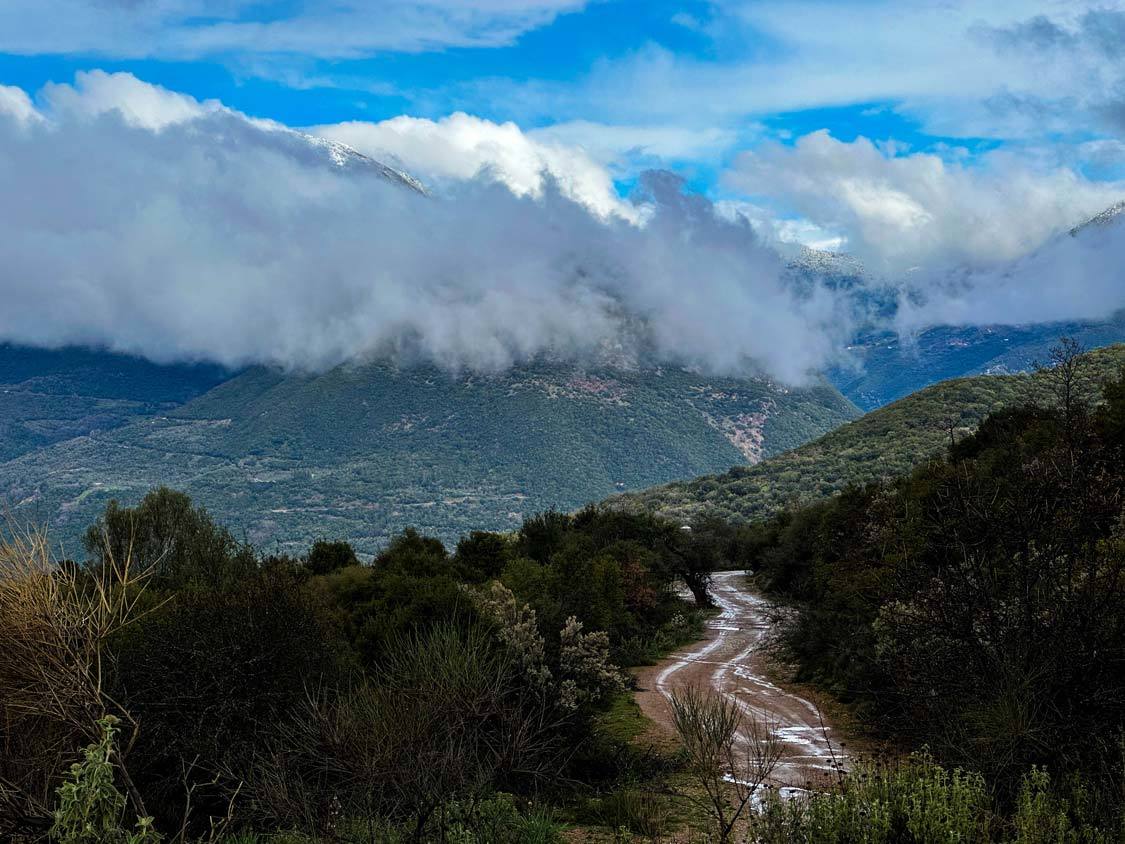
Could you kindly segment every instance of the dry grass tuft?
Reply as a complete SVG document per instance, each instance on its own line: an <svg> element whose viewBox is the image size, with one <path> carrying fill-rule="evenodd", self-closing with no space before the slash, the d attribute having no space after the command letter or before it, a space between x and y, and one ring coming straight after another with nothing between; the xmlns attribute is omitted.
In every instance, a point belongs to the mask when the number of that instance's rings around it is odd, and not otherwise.
<svg viewBox="0 0 1125 844"><path fill-rule="evenodd" d="M147 573L134 570L129 553L119 560L112 558L92 569L54 562L45 532L10 528L0 546L0 834L13 826L45 817L53 788L81 746L98 739L98 720L110 714L121 720L125 734L135 736L137 725L126 710L111 698L104 685L107 641L113 634L137 618ZM131 740L120 753L119 771L135 805L140 802L123 763ZM143 815L143 805L134 806Z"/></svg>

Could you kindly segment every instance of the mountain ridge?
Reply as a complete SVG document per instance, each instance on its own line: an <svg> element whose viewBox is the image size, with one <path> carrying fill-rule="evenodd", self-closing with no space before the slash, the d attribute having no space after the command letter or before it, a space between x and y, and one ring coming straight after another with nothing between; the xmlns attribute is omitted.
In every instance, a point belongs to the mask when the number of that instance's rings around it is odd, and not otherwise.
<svg viewBox="0 0 1125 844"><path fill-rule="evenodd" d="M850 484L861 484L905 474L943 449L952 437L967 435L991 412L1023 403L1050 401L1047 372L1031 374L982 375L952 379L934 384L865 415L817 439L750 467L736 467L724 473L704 476L609 498L605 505L632 512L642 511L686 522L714 515L735 522L759 521L789 505L810 503L837 493ZM1125 365L1125 343L1085 353L1091 373L1098 380L1117 376Z"/></svg>
<svg viewBox="0 0 1125 844"><path fill-rule="evenodd" d="M17 516L47 521L72 550L80 533L111 497L132 503L157 484L183 489L260 547L298 548L323 535L347 537L368 553L377 549L396 531L411 525L452 541L468 529L512 529L530 512L553 508L567 511L616 491L725 468L782 451L855 417L859 411L825 381L798 391L761 380L711 377L673 368L630 371L541 364L494 375L453 377L432 367L404 369L373 363L339 367L324 374L287 374L257 366L245 371L175 409L25 453L0 465L0 492Z"/></svg>

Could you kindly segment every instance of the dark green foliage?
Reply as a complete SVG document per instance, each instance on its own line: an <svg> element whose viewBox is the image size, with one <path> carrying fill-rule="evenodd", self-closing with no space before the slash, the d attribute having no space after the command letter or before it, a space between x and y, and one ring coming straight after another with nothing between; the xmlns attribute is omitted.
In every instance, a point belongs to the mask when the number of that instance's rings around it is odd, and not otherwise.
<svg viewBox="0 0 1125 844"><path fill-rule="evenodd" d="M650 657L699 631L696 617L670 586L689 558L702 567L716 564L709 551L693 550L694 536L647 517L588 509L572 517L551 512L534 518L518 536L471 533L451 556L440 541L407 529L365 566L347 543L318 542L303 560L275 556L259 560L183 495L161 488L130 510L112 504L90 534L91 566L102 566L107 556L129 553L153 571L141 619L115 636L111 649L110 692L141 726L129 750L129 772L151 810L166 823L177 824L188 806L187 827L198 828L208 814L221 814L236 791L249 814L263 823L321 829L334 799L347 800L348 812L375 814L395 824L410 816L416 830L429 830L451 801L477 801L499 787L527 791L538 779L552 784L564 764L576 771L617 770L589 748L603 746L593 722L612 698L586 693L589 681L621 689L616 668L599 677L576 676L564 657L577 640L560 636L572 615L580 620L583 635L604 636L617 661ZM533 675L480 610L473 596L496 575L535 609L540 663Z"/></svg>
<svg viewBox="0 0 1125 844"><path fill-rule="evenodd" d="M353 565L313 578L308 587L326 607L338 631L362 666L372 668L386 654L394 639L444 620L468 623L474 616L472 604L462 587L456 560L448 556L441 542L408 530L400 536L369 566Z"/></svg>
<svg viewBox="0 0 1125 844"><path fill-rule="evenodd" d="M468 580L479 581L497 578L510 556L510 550L513 543L509 538L499 534L474 531L457 543L456 556L459 569Z"/></svg>
<svg viewBox="0 0 1125 844"><path fill-rule="evenodd" d="M419 841L424 837L444 838L453 828L479 829L503 821L481 806L481 815L471 807L487 801L497 790L514 789L527 794L558 776L569 753L560 713L523 681L523 674L510 655L483 627L437 622L428 629L396 638L379 667L355 687L329 689L315 699L274 743L265 745L252 770L247 772L248 790L259 820L283 826L296 825L326 833L332 810L347 817L389 819Z"/></svg>
<svg viewBox="0 0 1125 844"><path fill-rule="evenodd" d="M268 566L220 589L191 588L152 596L161 603L119 635L113 646L115 671L112 677L113 694L143 726L130 757L150 809L165 819L175 818L182 807L184 781L210 781L218 774L235 778L244 777L259 745L268 742L282 724L296 712L314 689L341 680L338 656L342 643L335 641L320 605L288 568ZM206 809L221 810L223 805L207 803L214 793L197 795Z"/></svg>
<svg viewBox="0 0 1125 844"><path fill-rule="evenodd" d="M1030 764L1048 765L1066 772L1083 771L1106 789L1122 776L1119 738L1125 722L1125 540L1122 529L1125 471L1118 421L1125 406L1124 378L1106 386L1104 404L1092 414L1080 404L1066 410L1031 406L1005 410L986 419L975 434L955 444L946 460L935 459L895 482L850 489L830 501L786 513L754 529L751 547L760 581L777 596L800 607L783 639L804 677L823 683L912 746L929 745L940 758L984 772L1010 798Z"/></svg>
<svg viewBox="0 0 1125 844"><path fill-rule="evenodd" d="M319 540L314 543L305 560L305 564L309 573L313 575L323 575L351 566L360 565L354 549L348 542Z"/></svg>
<svg viewBox="0 0 1125 844"><path fill-rule="evenodd" d="M710 542L706 533L695 534L644 514L627 514L616 511L589 507L571 516L550 511L527 519L515 542L503 546L500 580L537 612L551 646L567 616L575 615L591 629L608 631L615 658L626 665L641 662L683 640L692 628L684 602L672 593L677 577L700 586L699 603L708 603L705 588L709 573L727 563L718 544Z"/></svg>
<svg viewBox="0 0 1125 844"><path fill-rule="evenodd" d="M215 524L205 509L195 507L187 495L162 487L148 493L135 508L123 508L115 501L110 501L98 522L88 528L84 538L85 551L99 564L110 559L120 561L130 559L143 570L150 571L157 587L174 589L189 586L205 589L222 589L256 571L257 565L253 552L236 541L228 530Z"/></svg>

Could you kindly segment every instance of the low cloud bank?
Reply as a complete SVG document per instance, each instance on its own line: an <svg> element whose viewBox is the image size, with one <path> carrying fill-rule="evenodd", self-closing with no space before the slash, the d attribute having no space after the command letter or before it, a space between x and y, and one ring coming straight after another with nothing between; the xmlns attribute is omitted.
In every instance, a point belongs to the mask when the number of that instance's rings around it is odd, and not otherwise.
<svg viewBox="0 0 1125 844"><path fill-rule="evenodd" d="M761 370L783 381L798 382L830 360L850 332L835 300L823 290L797 297L786 288L777 254L759 242L746 220L726 220L668 174L649 174L641 198L644 226L615 214L601 215L571 198L561 178L548 179L522 196L485 175L454 184L437 197L425 197L361 168L336 166L329 154L282 127L142 83L130 76L92 73L39 92L34 110L15 88L0 95L0 246L0 339L37 345L90 344L141 354L158 361L204 358L233 366L256 362L319 369L359 357L391 354L457 369L494 370L540 354L577 358L613 351L720 371Z"/></svg>
<svg viewBox="0 0 1125 844"><path fill-rule="evenodd" d="M603 166L582 150L463 114L435 122L401 118L378 124L344 124L315 131L372 153L388 151L403 167L433 180L432 196L411 189L347 148L123 75L94 71L35 93L0 85L0 340L44 346L85 343L159 360L207 360L233 366L256 363L315 370L374 356L435 363L450 370L495 371L530 358L662 362L718 372L758 372L795 384L840 359L862 316L865 290L789 283L782 258L755 232L776 229L774 239L839 236L875 270L904 289L896 324L905 332L934 324L987 324L1104 318L1125 305L1125 216L1072 236L1056 232L1111 203L1121 186L1089 182L1062 168L1033 171L996 158L975 169L858 140L844 144L818 132L789 147L765 144L739 158L730 181L751 196L784 197L803 217L751 225L753 204L726 202L718 208L667 172L648 172L630 201L620 198Z"/></svg>
<svg viewBox="0 0 1125 844"><path fill-rule="evenodd" d="M1125 308L1125 206L1120 206L1112 216L1050 240L1037 250L1006 265L981 268L965 268L958 272L925 273L910 282L900 305L896 321L901 331L913 331L935 324L960 325L1018 324L1073 320L1099 321Z"/></svg>
<svg viewBox="0 0 1125 844"><path fill-rule="evenodd" d="M801 137L794 144L766 143L739 156L727 178L731 185L751 195L778 197L811 222L846 234L846 248L863 259L874 270L900 276L920 266L932 270L965 266L996 266L1021 258L1051 238L1125 198L1125 183L1089 181L1071 168L1000 151L984 154L974 161L958 161L955 149L945 158L932 153L914 153L890 143L878 145L862 136L851 142L839 141L823 130Z"/></svg>

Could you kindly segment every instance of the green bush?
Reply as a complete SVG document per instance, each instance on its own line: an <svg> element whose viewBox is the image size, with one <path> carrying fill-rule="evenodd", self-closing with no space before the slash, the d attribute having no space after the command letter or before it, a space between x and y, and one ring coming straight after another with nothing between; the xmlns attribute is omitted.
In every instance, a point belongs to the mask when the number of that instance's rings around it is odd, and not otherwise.
<svg viewBox="0 0 1125 844"><path fill-rule="evenodd" d="M751 817L751 826L762 842L808 842L812 844L847 844L851 842L918 844L938 844L942 842L987 842L993 840L989 835L990 800L982 777L958 770L949 771L936 764L928 754L920 754L899 765L861 765L836 788L827 793L784 801L773 792L766 798L761 811Z"/></svg>
<svg viewBox="0 0 1125 844"><path fill-rule="evenodd" d="M635 785L621 787L602 796L588 800L583 810L583 817L590 821L612 829L624 829L636 834L655 839L667 832L672 811L668 798Z"/></svg>
<svg viewBox="0 0 1125 844"><path fill-rule="evenodd" d="M1072 782L1068 791L1055 788L1045 770L1034 767L1026 774L1014 807L1005 814L980 775L943 767L925 752L898 764L860 765L843 781L828 792L783 799L771 792L751 819L752 840L765 844L941 844L945 842L1027 844L1103 844L1123 840L1125 829L1120 823L1098 826L1089 816L1091 795L1080 781Z"/></svg>
<svg viewBox="0 0 1125 844"><path fill-rule="evenodd" d="M1060 795L1052 786L1051 779L1046 769L1034 767L1024 776L1016 803L1015 812L1011 822L1013 844L1108 844L1125 839L1125 819L1116 834L1098 828L1086 818L1090 800L1090 794L1081 783L1075 785L1068 796Z"/></svg>
<svg viewBox="0 0 1125 844"><path fill-rule="evenodd" d="M82 761L72 764L68 777L57 789L57 806L53 813L53 823L49 834L51 839L62 844L158 844L160 837L153 828L151 816L138 818L133 832L123 826L126 812L126 799L114 785L116 727L117 719L111 715L97 721L102 733L100 739L84 749Z"/></svg>
<svg viewBox="0 0 1125 844"><path fill-rule="evenodd" d="M547 811L533 807L525 814L520 813L513 796L500 793L492 797L474 802L455 802L448 805L437 815L440 823L444 823L444 830L438 830L436 836L452 844L556 844L562 841L560 830Z"/></svg>

